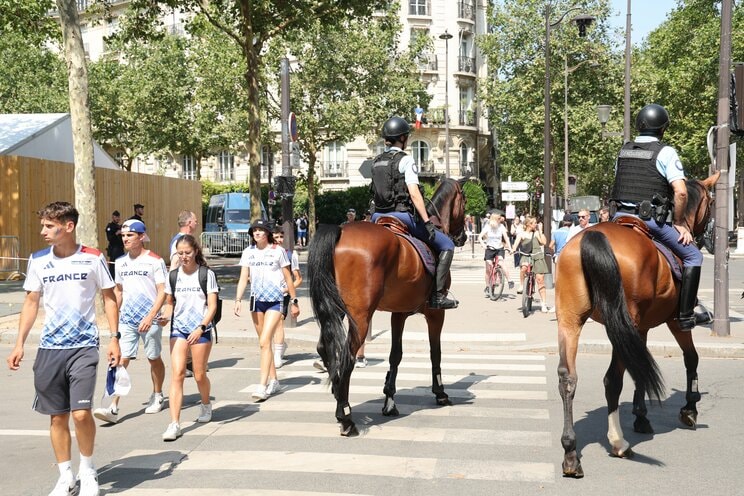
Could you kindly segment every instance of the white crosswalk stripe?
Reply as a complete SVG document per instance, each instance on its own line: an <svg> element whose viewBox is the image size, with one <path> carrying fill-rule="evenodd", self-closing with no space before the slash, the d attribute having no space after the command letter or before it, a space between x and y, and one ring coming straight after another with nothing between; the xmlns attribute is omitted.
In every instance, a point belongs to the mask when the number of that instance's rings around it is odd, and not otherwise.
<svg viewBox="0 0 744 496"><path fill-rule="evenodd" d="M399 371L395 398L399 417L382 417L381 411L383 400L382 387L387 369L386 354L367 351L370 367L353 371L350 393L353 415L361 436L357 439L342 438L334 418L335 404L324 374L313 368L311 359L291 361L278 370L281 392L264 402L253 402L250 396L256 385L240 388L235 398L222 398L213 403L214 418L210 424L182 423L185 438L168 445L168 450L139 449L128 453L118 461L118 469L168 471L168 489L145 482L128 493L137 496L189 493L188 485L179 481L192 480L193 474L199 471L201 495L238 496L253 494L261 496L344 495L350 477L382 477L398 491L434 481L463 484L464 491L487 494L493 482L553 484L559 469L549 458L552 441L550 431L545 356L489 353L452 353L443 355L443 381L454 406L436 408L429 384L432 377L427 353L405 355ZM240 474L240 490L228 486L232 474ZM203 438L196 449L184 447L187 439ZM215 369L215 374L235 373L237 368ZM354 487L368 494L380 494L374 488ZM221 412L230 412L230 421L221 420ZM323 474L321 480L307 474ZM303 481L300 488L291 481ZM503 453L514 453L513 459Z"/></svg>

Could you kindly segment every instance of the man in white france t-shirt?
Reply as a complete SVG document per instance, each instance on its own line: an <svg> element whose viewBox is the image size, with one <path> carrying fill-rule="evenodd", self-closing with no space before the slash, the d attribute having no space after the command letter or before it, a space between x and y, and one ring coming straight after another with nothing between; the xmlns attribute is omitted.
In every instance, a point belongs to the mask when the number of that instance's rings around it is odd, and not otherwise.
<svg viewBox="0 0 744 496"><path fill-rule="evenodd" d="M46 316L34 365L34 380L36 395L33 406L36 411L50 416L50 436L60 475L52 494L67 494L75 488L76 482L72 469L69 420L72 416L80 455L78 478L80 482L79 495L99 495L97 472L92 460L96 428L91 411L95 389L96 373L99 357L99 335L96 323L95 304L97 290L103 294L104 308L110 331L107 352L108 363L114 366L119 364L121 357L118 328L118 310L113 289L114 285L106 260L100 250L76 244L75 231L79 216L75 207L66 202L53 202L37 213L42 223L41 233L49 247L30 255L24 288L27 292L19 321L19 331L15 347L7 359L10 370L18 370L24 357L24 344L36 319L42 294Z"/></svg>

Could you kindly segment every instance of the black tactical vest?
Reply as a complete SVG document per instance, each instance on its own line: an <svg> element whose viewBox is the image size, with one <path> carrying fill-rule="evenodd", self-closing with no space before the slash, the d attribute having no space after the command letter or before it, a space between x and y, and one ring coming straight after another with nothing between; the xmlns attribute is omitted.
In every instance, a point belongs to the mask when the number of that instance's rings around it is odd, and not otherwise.
<svg viewBox="0 0 744 496"><path fill-rule="evenodd" d="M656 166L657 157L662 148L667 145L657 141L645 143L629 142L622 147L617 162L617 168L614 186L611 195L612 200L638 204L645 200L651 201L656 194L663 196L669 201L673 200L673 190L667 179L660 174Z"/></svg>
<svg viewBox="0 0 744 496"><path fill-rule="evenodd" d="M372 169L372 182L370 187L375 205L375 211L384 213L394 211L413 213L413 207L403 174L399 170L399 163L406 154L399 150L385 152L375 157Z"/></svg>

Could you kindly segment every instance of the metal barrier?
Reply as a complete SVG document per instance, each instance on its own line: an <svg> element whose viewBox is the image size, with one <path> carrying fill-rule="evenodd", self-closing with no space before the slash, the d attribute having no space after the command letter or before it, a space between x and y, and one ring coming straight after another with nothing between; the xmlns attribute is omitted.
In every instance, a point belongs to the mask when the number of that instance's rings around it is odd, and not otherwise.
<svg viewBox="0 0 744 496"><path fill-rule="evenodd" d="M244 249L249 246L251 238L247 232L203 232L201 235L201 244L205 255L240 255Z"/></svg>
<svg viewBox="0 0 744 496"><path fill-rule="evenodd" d="M0 278L7 280L16 280L26 276L20 269L19 244L19 238L15 236L0 236Z"/></svg>

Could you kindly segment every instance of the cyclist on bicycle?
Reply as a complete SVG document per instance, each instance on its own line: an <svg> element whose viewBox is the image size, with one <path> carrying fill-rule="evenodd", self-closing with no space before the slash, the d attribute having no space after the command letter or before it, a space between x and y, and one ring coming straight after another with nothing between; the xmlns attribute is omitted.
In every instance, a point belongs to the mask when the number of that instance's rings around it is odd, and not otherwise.
<svg viewBox="0 0 744 496"><path fill-rule="evenodd" d="M542 232L537 229L537 218L530 216L525 219L524 226L524 231L518 234L513 245L523 254L521 261L520 274L520 284L517 292L521 293L524 286L524 280L527 272L527 268L530 264L534 273L542 306L542 312L552 312L555 308L549 309L546 303L546 290L544 282L544 274L548 273L548 269L544 253L542 248L546 243L546 238Z"/></svg>
<svg viewBox="0 0 744 496"><path fill-rule="evenodd" d="M491 265L495 262L503 268L510 290L513 286L513 282L510 279L509 273L502 261L505 256L505 248L511 252L512 248L509 239L506 228L503 222L503 217L498 213L491 213L489 220L483 227L481 232L478 237L478 241L485 249L484 262L485 260L485 278L486 286L484 293L489 295L489 277Z"/></svg>

